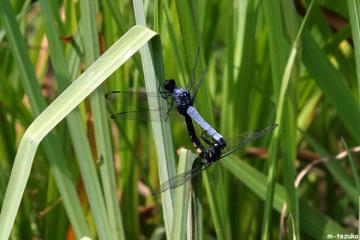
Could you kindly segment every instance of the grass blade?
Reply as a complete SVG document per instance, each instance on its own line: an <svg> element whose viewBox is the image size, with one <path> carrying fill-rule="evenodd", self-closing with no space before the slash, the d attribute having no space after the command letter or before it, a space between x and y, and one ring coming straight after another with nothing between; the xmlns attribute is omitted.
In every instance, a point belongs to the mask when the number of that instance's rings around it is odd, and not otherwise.
<svg viewBox="0 0 360 240"><path fill-rule="evenodd" d="M160 182L164 182L175 175L175 162L173 154L173 146L169 122L158 122L152 121L152 126L154 137L158 160ZM159 40L152 45L152 52L149 45L145 45L140 51L145 79L145 84L147 92L154 92L158 91L158 85L164 81L164 72L162 68L163 64L162 57L161 44ZM170 239L173 220L173 195L172 191L167 191L161 194L162 198L166 236ZM146 26L143 3L142 0L133 0L136 23ZM157 109L162 105L158 102L149 101L149 107L153 109Z"/></svg>
<svg viewBox="0 0 360 240"><path fill-rule="evenodd" d="M357 75L358 95L359 104L360 102L360 2L356 0L349 0L347 1L348 5L348 9L350 17L350 22L352 31L352 35L354 44L355 60L356 66L357 72L356 70Z"/></svg>
<svg viewBox="0 0 360 240"><path fill-rule="evenodd" d="M360 128L357 126L360 121L360 111L357 103L352 93L345 83L342 77L329 60L326 54L316 43L307 31L305 31L302 44L303 48L303 53L302 57L305 65L310 74L313 76L316 83L323 93L336 109L338 111L340 118L351 135L356 141L360 142Z"/></svg>
<svg viewBox="0 0 360 240"><path fill-rule="evenodd" d="M34 116L38 115L44 109L46 105L44 100L41 96L40 87L32 67L27 51L26 46L22 37L16 21L15 16L8 0L1 0L0 15L2 18L2 23L5 29L12 53L19 68L22 84L29 99L31 104ZM79 236L90 235L80 203L74 185L69 177L70 173L68 169L64 155L62 151L61 142L56 133L52 132L44 142L44 148L54 174L57 185L64 200L65 208L76 233ZM11 184L9 184L2 208L0 222L2 222L3 229L0 234L0 238L7 238L13 224L18 206L21 199L22 193L21 186L17 193L11 190ZM6 206L6 201L9 201L9 191L19 195L14 202L8 202L11 206ZM17 184L23 184L27 183L19 180ZM15 177L28 177L24 176L12 176L13 182Z"/></svg>
<svg viewBox="0 0 360 240"><path fill-rule="evenodd" d="M320 239L328 234L334 234L342 232L347 232L340 225L327 216L324 215L315 209L310 207L306 202L300 200L300 207L299 211L301 212L300 225L301 229L315 239ZM266 182L267 177L257 170L248 164L234 156L230 156L222 160L222 164L244 184L248 187L258 196L265 201L267 188ZM285 190L280 184L276 184L274 194L273 208L280 212L283 206L286 201Z"/></svg>
<svg viewBox="0 0 360 240"><path fill-rule="evenodd" d="M204 239L203 220L203 190L202 179L203 179L201 175L199 175L199 176L193 179L191 185L192 183L191 210L191 216L187 216L192 218L191 219L191 223L189 220L188 225L190 222L191 226L188 226L188 231L192 233L193 239L197 240Z"/></svg>
<svg viewBox="0 0 360 240"><path fill-rule="evenodd" d="M131 29L100 57L47 108L42 112L26 131L20 143L7 189L0 217L0 224L2 228L0 235L0 239L7 239L10 233L25 187L36 151L38 145L45 136L81 102L116 70L120 66L148 41L156 34L152 31L140 26L136 26Z"/></svg>
<svg viewBox="0 0 360 240"><path fill-rule="evenodd" d="M177 240L188 239L192 239L187 237L187 233L191 233L190 229L187 229L187 222L189 219L188 212L189 204L191 209L190 198L191 198L190 185L190 181L183 185L176 188L174 192L175 192L174 203L174 216L171 239ZM178 167L177 174L180 174L186 171L191 169L194 158L191 153L192 152L182 149L180 152L180 157Z"/></svg>
<svg viewBox="0 0 360 240"><path fill-rule="evenodd" d="M109 126L108 115L104 97L105 93L101 85L91 96L91 107L94 126L97 152L104 162L100 167L101 181L106 205L102 202L98 202L99 206L94 206L94 208L101 209L101 217L94 215L95 218L100 217L97 222L97 227L103 226L101 227L111 236L107 236L113 239L124 239L124 233L120 210L117 197L113 159L111 137ZM90 65L97 58L100 53L96 20L96 2L91 0L87 1L81 1L82 29L83 40L84 44L85 62L86 65ZM97 181L98 187L90 181L89 184L96 187L92 192L97 195L102 196L99 183ZM96 179L94 174L92 179Z"/></svg>
<svg viewBox="0 0 360 240"><path fill-rule="evenodd" d="M285 38L285 32L281 11L281 2L272 0L268 1L264 1L263 6L266 20L269 30L269 43L270 49L271 67L274 90L275 99L277 99L277 111L276 120L282 120L281 116L284 110L282 101L284 97L279 91L283 90L283 95L287 90L287 84L290 79L284 77L284 71L286 63L286 55L288 54L289 44ZM262 227L262 239L268 239L273 201L273 197L275 186L276 170L277 160L276 162L278 142L278 136L283 126L282 126L281 122L275 121L275 122L280 124L280 127L274 131L273 138L271 143L269 152L268 175L267 186L268 186L265 203ZM295 51L292 58L295 59ZM292 63L289 62L289 66L292 67Z"/></svg>
<svg viewBox="0 0 360 240"><path fill-rule="evenodd" d="M201 36L200 35L201 29L198 17L200 15L200 11L197 7L197 2L181 1L176 1L176 8L178 15L185 51L187 58L187 71L190 72L194 64L196 54L198 47L202 48ZM231 235L229 219L226 210L228 205L223 194L220 193L224 188L224 179L221 177L215 182L213 177L209 178L209 171L206 171L203 175L204 183L211 213L215 228L216 234L219 239L231 239ZM203 117L207 120L209 124L213 124L213 111L207 81L204 81L201 86L201 91L198 95L196 101L196 106ZM200 51L199 58L200 60L196 70L195 79L199 78L204 67L204 63L202 51ZM223 175L223 170L220 168L213 169L213 174Z"/></svg>
<svg viewBox="0 0 360 240"><path fill-rule="evenodd" d="M276 118L275 122L280 124L279 129L275 129L270 149L270 157L268 175L268 189L265 204L262 238L263 239L269 239L269 231L274 190L276 182L277 150L279 142L279 134L284 128L283 133L287 133L285 139L289 140L290 139L295 140L295 138L290 131L285 131L284 127L290 123L282 124L285 114L289 114L288 109L291 105L286 106L289 95L288 88L293 69L299 48L299 43L310 12L314 5L314 1L312 1L295 38L290 53L282 78L280 91L278 96ZM288 152L286 154L285 165L290 170L291 178L286 182L289 187L288 189L288 194L290 209L295 217L296 233L296 234L299 239L298 222L298 207L296 189L294 188L295 174L295 170L293 165L293 161L295 154L296 145L292 144L290 147L292 148L292 153ZM288 120L290 122L294 122L294 116L290 116ZM280 68L280 65L275 65L274 68ZM289 130L294 128L289 126ZM278 22L277 25L282 24ZM285 142L287 145L289 142Z"/></svg>

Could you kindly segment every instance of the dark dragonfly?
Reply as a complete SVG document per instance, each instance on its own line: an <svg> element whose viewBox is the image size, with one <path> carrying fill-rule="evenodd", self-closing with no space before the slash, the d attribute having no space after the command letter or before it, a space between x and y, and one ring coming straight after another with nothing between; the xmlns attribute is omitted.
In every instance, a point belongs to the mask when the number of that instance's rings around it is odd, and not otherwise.
<svg viewBox="0 0 360 240"><path fill-rule="evenodd" d="M110 102L115 102L120 105L129 107L131 111L125 111L112 114L111 117L115 119L140 120L167 121L170 112L174 109L174 105L179 114L185 117L185 121L187 125L188 130L193 129L192 120L194 120L206 133L209 136L223 149L226 145L224 139L214 128L207 123L199 113L194 106L196 96L204 78L205 70L197 82L195 78L196 67L198 60L198 51L189 83L186 88L182 88L176 85L175 80L171 79L163 81L163 86L158 88L158 92L132 91L115 91L107 93L105 96ZM155 101L161 106L157 108L151 108L151 107Z"/></svg>
<svg viewBox="0 0 360 240"><path fill-rule="evenodd" d="M171 188L173 188L181 185L195 176L213 164L213 163L237 150L247 143L256 139L273 130L277 125L275 124L267 128L258 130L254 130L239 137L227 145L223 137L211 126L205 121L193 105L195 101L196 96L204 78L205 70L198 81L195 80L196 67L198 60L198 51L189 83L186 88L182 88L178 87L173 79L163 81L163 86L158 88L158 92L132 91L114 91L106 94L106 98L111 102L116 102L122 106L126 106L133 110L129 111L119 112L111 115L112 118L117 119L140 120L167 121L170 112L174 109L174 104L178 113L184 116L187 129L190 139L194 146L199 157L196 161L197 163L192 170L183 173L170 179L161 185L159 193ZM194 128L193 121L195 121L202 129L201 139L207 144L207 149L198 137ZM150 108L154 105L160 106L156 108ZM153 104L155 102L158 104Z"/></svg>
<svg viewBox="0 0 360 240"><path fill-rule="evenodd" d="M205 132L201 136L202 140L208 144L208 148L206 149L204 153L194 160L194 164L191 170L185 171L185 172L171 178L167 181L160 185L160 189L153 194L161 193L169 189L175 188L182 185L193 178L206 169L214 163L238 150L248 143L254 141L259 138L268 133L272 132L279 124L274 124L264 129L258 129L247 132L229 141L227 140L228 143L226 147L220 148L217 143L207 136Z"/></svg>

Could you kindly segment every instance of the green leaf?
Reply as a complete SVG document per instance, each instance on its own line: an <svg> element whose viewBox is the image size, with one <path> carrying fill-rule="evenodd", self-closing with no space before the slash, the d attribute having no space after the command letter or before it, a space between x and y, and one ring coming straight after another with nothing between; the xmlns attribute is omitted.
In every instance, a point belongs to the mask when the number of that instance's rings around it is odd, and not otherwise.
<svg viewBox="0 0 360 240"><path fill-rule="evenodd" d="M142 26L134 26L121 38L99 58L80 76L47 108L36 118L26 131L20 143L7 189L0 217L0 224L2 228L0 235L0 239L7 239L13 224L30 172L32 164L38 145L45 136L80 103L118 68L148 41L156 34L152 31ZM101 201L101 195L96 195L96 201ZM56 145L59 154L61 149Z"/></svg>
<svg viewBox="0 0 360 240"><path fill-rule="evenodd" d="M21 83L29 99L34 116L37 116L46 106L45 100L41 96L40 87L35 75L30 59L27 53L26 45L22 36L9 1L5 0L0 0L0 15L3 27L5 28L7 38L16 63L19 70ZM64 200L65 208L76 233L79 236L89 236L90 234L77 194L74 184L71 179L69 170L66 162L66 158L62 150L62 146L61 141L56 133L52 132L45 140L43 145L60 192ZM21 168L25 167L25 170L30 171L30 167L15 161L12 171L20 173L15 177L12 173L7 189L3 205L1 210L0 221L3 229L0 234L1 238L7 239L12 227L21 198L28 176L24 175L16 169L16 165L22 165ZM11 201L10 194L15 194L11 196L17 200ZM20 189L12 189L16 185ZM19 178L17 182L15 178ZM26 154L22 157L27 157Z"/></svg>
<svg viewBox="0 0 360 240"><path fill-rule="evenodd" d="M199 59L199 63L196 70L195 77L197 80L200 76L202 71L205 69L202 51L202 44L200 35L201 31L201 28L198 17L200 15L201 9L197 8L197 2L181 1L176 1L176 8L184 46L186 58L187 58L187 73L190 73L193 66L194 66L197 49L200 47ZM223 178L219 178L216 182L213 177L209 178L209 173L205 172L203 177L207 198L209 202L209 205L215 227L216 234L219 239L231 239L231 235L229 218L226 212L227 206L226 197L222 194L219 191L224 189L224 182ZM213 111L209 93L207 81L204 81L201 86L201 90L197 96L196 103L196 107L205 119L211 124L214 122ZM218 168L213 170L219 175L223 174L223 169Z"/></svg>
<svg viewBox="0 0 360 240"><path fill-rule="evenodd" d="M152 127L157 155L158 159L159 175L160 182L165 182L171 177L175 175L175 162L173 154L173 144L169 122L160 122L152 121ZM146 92L157 92L159 84L164 81L164 76L162 54L161 45L160 41L155 41L152 46L146 45L140 50L143 69L145 77ZM173 221L173 195L172 191L166 191L161 194L163 205L165 229L167 237L170 238ZM146 26L146 23L143 4L141 0L133 0L136 23ZM149 100L149 107L152 109L157 109L165 104L164 99L159 99L159 102Z"/></svg>
<svg viewBox="0 0 360 240"><path fill-rule="evenodd" d="M354 49L356 66L357 72L356 70L357 75L358 95L358 100L360 104L360 2L357 0L347 0L350 18L350 23L352 31L352 35L354 44Z"/></svg>
<svg viewBox="0 0 360 240"><path fill-rule="evenodd" d="M96 146L99 159L101 158L104 163L100 165L101 183L103 188L103 194L100 187L100 184L97 178L94 164L89 164L84 170L92 173L92 177L88 181L84 181L85 187L89 186L87 189L88 196L95 196L90 198L90 202L97 227L103 230L98 232L102 238L121 239L125 239L120 210L117 197L115 178L115 169L113 163L113 155L110 130L104 95L105 95L102 85L91 95L91 104L92 116L94 123ZM100 53L96 20L96 6L95 1L88 0L80 1L82 20L81 29L84 46L85 64L90 65L97 58ZM103 199L101 196L104 194L106 205L103 201L99 201L95 204L91 204L91 200L95 200L97 195L97 200Z"/></svg>
<svg viewBox="0 0 360 240"><path fill-rule="evenodd" d="M189 211L189 207L191 210L191 198L190 185L191 181L189 181L184 184L180 186L175 189L174 206L174 217L171 235L171 239L177 240L188 239L193 239L188 235L192 233L191 229L186 228L193 226L190 224L194 220L191 215L188 215ZM189 151L182 149L180 152L180 157L178 167L177 174L180 174L192 168L194 157Z"/></svg>
<svg viewBox="0 0 360 240"><path fill-rule="evenodd" d="M270 146L269 159L268 179L267 183L268 187L265 205L263 225L262 239L269 239L269 231L274 190L275 190L277 165L277 150L280 139L280 132L285 135L283 143L284 155L284 166L289 175L285 177L285 181L287 189L287 194L288 204L291 212L295 217L296 236L299 238L298 221L298 212L297 191L294 186L295 174L295 168L293 160L295 157L296 146L295 139L294 126L296 125L295 116L296 109L294 105L296 100L291 98L289 87L292 74L294 70L295 61L299 50L299 43L305 26L306 26L309 15L314 5L314 1L312 1L297 33L291 48L290 52L281 80L280 91L278 96L277 105L276 118L275 122L279 123L280 127L275 129L272 141ZM274 55L276 50L282 52L279 48L278 41L282 42L282 38L275 40L279 36L273 36L271 43L274 50ZM281 18L276 22L272 23L277 25L269 27L274 30L270 34L274 34L276 33L275 29L282 25ZM273 67L273 72L276 73L283 67L280 62L275 61L275 65ZM268 4L266 10L269 15L272 6ZM295 13L294 5L291 12ZM295 83L291 83L292 87L296 86ZM286 11L290 11L288 7Z"/></svg>
<svg viewBox="0 0 360 240"><path fill-rule="evenodd" d="M336 109L339 114L340 118L351 135L356 141L360 141L360 129L358 125L360 121L360 110L356 101L352 93L344 81L344 80L340 74L330 62L326 54L316 43L309 33L305 30L303 40L303 60L306 67L309 72L314 78L314 80L323 93Z"/></svg>
<svg viewBox="0 0 360 240"><path fill-rule="evenodd" d="M315 239L319 239L328 234L334 234L342 232L347 232L340 225L326 215L324 215L317 210L311 207L304 201L300 201L300 207L299 211L301 212L300 223L301 230L307 233ZM258 196L265 201L266 197L266 176L248 164L235 157L231 156L221 160L222 164L240 180L244 184L254 192ZM286 203L285 190L280 184L276 184L274 194L274 199L272 207L279 212L281 211L284 204Z"/></svg>

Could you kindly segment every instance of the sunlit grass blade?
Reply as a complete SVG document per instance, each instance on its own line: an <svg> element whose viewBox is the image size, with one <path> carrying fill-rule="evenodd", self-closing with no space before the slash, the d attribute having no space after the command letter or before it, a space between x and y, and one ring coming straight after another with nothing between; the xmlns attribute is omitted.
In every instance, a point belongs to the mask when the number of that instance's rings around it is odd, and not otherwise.
<svg viewBox="0 0 360 240"><path fill-rule="evenodd" d="M20 143L7 189L0 217L0 224L2 227L0 234L0 239L7 239L10 233L25 187L27 180L29 176L33 160L38 146L42 139L62 120L82 101L104 81L120 66L127 60L148 41L156 34L152 31L140 26L136 26L131 29L100 57L73 83L47 108L42 112L26 131ZM59 150L55 154L61 155L61 150L58 143L55 149ZM101 195L97 195L96 198L101 198ZM101 201L101 199L96 199L96 201Z"/></svg>
<svg viewBox="0 0 360 240"><path fill-rule="evenodd" d="M167 122L158 122L152 121L152 126L157 154L158 159L159 175L160 182L164 182L175 175L175 162L173 152L173 145L169 123ZM163 66L161 45L160 41L155 42L151 46L151 51L149 45L145 45L140 51L145 79L145 84L147 92L157 92L159 84L161 84L164 80L164 75ZM171 236L171 232L173 221L173 195L172 191L167 191L161 194L164 214L164 219L166 234L168 238ZM142 25L146 25L143 3L141 0L133 0L136 23ZM149 101L149 107L153 109L158 109L160 105L160 102Z"/></svg>
<svg viewBox="0 0 360 240"><path fill-rule="evenodd" d="M192 236L195 240L199 239L204 239L203 215L204 214L203 205L203 187L202 182L203 179L201 175L200 175L195 178L192 179L192 183L191 184L192 188L191 205L191 211L190 209L191 214L187 217L192 219L187 222L192 226L188 226L188 231L191 231Z"/></svg>
<svg viewBox="0 0 360 240"><path fill-rule="evenodd" d="M188 226L187 223L188 220L193 221L188 215L188 211L189 205L191 208L190 200L191 196L190 187L191 180L181 186L177 187L174 191L174 216L171 239L178 240L187 239L187 233L191 233L191 229L187 229ZM180 157L178 167L177 174L180 174L191 169L194 158L190 152L184 149L180 149Z"/></svg>
<svg viewBox="0 0 360 240"><path fill-rule="evenodd" d="M79 160L80 170L83 176L89 175L89 173L93 172L93 176L96 176L96 172L92 158L91 150L86 135L85 127L82 124L82 120L80 114L76 108L67 118L76 153ZM121 216L118 208L117 199L113 169L111 149L110 150L110 157L106 154L102 152L103 159L105 159L105 164L102 164L101 168L103 175L102 182L104 185L104 191L107 202L107 207L110 219L109 226L112 226L111 233L114 238L120 239L120 236L123 235L122 230ZM43 12L42 10L45 20L45 27L47 34L52 60L60 89L63 90L71 83L71 79L69 71L67 68L65 58L61 50L61 46L56 33L55 28L52 24L52 17L50 16L51 12L47 2L45 1L41 1ZM97 194L102 195L101 191L95 189L96 184L94 184L90 181L86 181L87 177L84 177L84 184L88 192L88 195ZM107 220L100 219L97 221L105 225ZM99 207L93 207L96 209L102 209ZM95 221L99 218L95 215ZM103 134L105 135L105 130L103 130ZM107 143L111 146L111 142ZM108 181L112 178L112 182ZM106 113L103 114L106 118ZM106 170L110 169L110 171L103 171ZM101 224L97 224L99 227Z"/></svg>
<svg viewBox="0 0 360 240"><path fill-rule="evenodd" d="M38 115L46 106L45 102L41 95L40 88L31 64L27 51L26 46L17 24L13 10L7 0L0 1L0 14L2 18L2 26L4 26L11 49L20 72L22 84L29 99L31 104L34 116ZM77 196L75 187L68 177L70 173L67 166L64 154L61 150L62 146L61 142L57 135L53 131L44 142L45 151L53 171L58 188L64 200L64 204L71 222L77 235L82 236L90 234L83 214L81 210L81 206ZM12 185L9 184L2 207L0 220L2 228L0 236L4 238L8 236L15 218L18 206L20 202L23 190L16 191L12 191ZM23 181L18 181L24 188L27 179L26 175L15 176L11 175L13 183L15 177L24 177ZM17 200L8 202L9 206L5 204L9 199L9 194L18 194Z"/></svg>

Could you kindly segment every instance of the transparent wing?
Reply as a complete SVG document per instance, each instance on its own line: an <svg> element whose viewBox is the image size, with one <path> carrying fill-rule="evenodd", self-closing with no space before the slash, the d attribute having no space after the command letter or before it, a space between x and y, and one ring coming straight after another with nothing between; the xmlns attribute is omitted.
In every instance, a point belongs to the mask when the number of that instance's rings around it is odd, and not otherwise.
<svg viewBox="0 0 360 240"><path fill-rule="evenodd" d="M140 101L144 101L149 97L155 99L167 98L168 97L167 92L146 92L145 89L140 89L136 91L135 90L123 91L112 91L105 94L106 99L111 100L109 101L120 100L130 98L136 98Z"/></svg>
<svg viewBox="0 0 360 240"><path fill-rule="evenodd" d="M111 118L115 119L124 120L132 120L149 121L149 120L157 122L162 122L167 121L168 117L168 110L166 109L146 109L148 110L131 111L121 112L115 113L111 115Z"/></svg>
<svg viewBox="0 0 360 240"><path fill-rule="evenodd" d="M108 105L111 112L111 117L115 119L128 120L142 120L163 121L167 121L168 117L168 113L172 110L171 98L168 98L167 93L157 92L133 91L114 91L106 94L105 97L108 101ZM160 107L156 109L151 109L150 105L159 103Z"/></svg>
<svg viewBox="0 0 360 240"><path fill-rule="evenodd" d="M194 66L193 66L189 82L187 86L187 90L190 92L191 89L196 85L195 82L196 82L195 79L197 65L199 61L199 50L200 50L198 47L195 59Z"/></svg>
<svg viewBox="0 0 360 240"><path fill-rule="evenodd" d="M215 142L213 138L205 131L202 131L200 135L201 139L209 146L214 144Z"/></svg>
<svg viewBox="0 0 360 240"><path fill-rule="evenodd" d="M260 138L264 135L273 131L278 125L279 124L275 124L263 129L258 129L247 132L229 141L227 141L227 145L223 151L220 158L226 157L227 156L231 154L248 143Z"/></svg>
<svg viewBox="0 0 360 240"><path fill-rule="evenodd" d="M192 70L189 82L186 88L189 92L192 98L193 102L195 102L195 99L199 89L205 77L206 70L203 70L199 79L196 79L196 69L199 62L199 57L200 47L198 47L196 55L194 65L192 69Z"/></svg>
<svg viewBox="0 0 360 240"><path fill-rule="evenodd" d="M201 163L201 159L199 157L195 160L197 164L190 170L186 171L183 173L178 175L171 178L167 181L162 184L161 183L160 189L156 192L152 193L155 194L161 193L169 189L172 189L182 185L196 176L211 165L213 164L211 163Z"/></svg>
<svg viewBox="0 0 360 240"><path fill-rule="evenodd" d="M193 102L195 102L196 97L199 89L205 77L206 73L206 68L201 74L200 78L199 79L196 83L194 87L190 90L190 93L192 97Z"/></svg>

